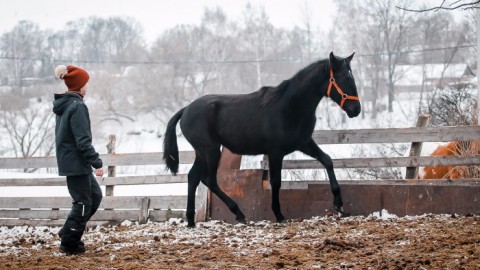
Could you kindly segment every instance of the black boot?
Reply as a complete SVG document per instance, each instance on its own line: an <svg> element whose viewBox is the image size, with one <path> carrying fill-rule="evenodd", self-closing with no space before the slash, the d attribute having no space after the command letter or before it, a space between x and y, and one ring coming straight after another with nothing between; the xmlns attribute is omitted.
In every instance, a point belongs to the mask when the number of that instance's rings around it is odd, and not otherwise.
<svg viewBox="0 0 480 270"><path fill-rule="evenodd" d="M82 245L78 245L73 247L60 245L59 249L61 253L66 253L66 255L73 255L85 253L85 247Z"/></svg>
<svg viewBox="0 0 480 270"><path fill-rule="evenodd" d="M58 233L58 235L60 238L61 239L64 233L64 229L62 228L61 228ZM85 246L83 241L81 240L80 240L78 245L84 248L84 246Z"/></svg>

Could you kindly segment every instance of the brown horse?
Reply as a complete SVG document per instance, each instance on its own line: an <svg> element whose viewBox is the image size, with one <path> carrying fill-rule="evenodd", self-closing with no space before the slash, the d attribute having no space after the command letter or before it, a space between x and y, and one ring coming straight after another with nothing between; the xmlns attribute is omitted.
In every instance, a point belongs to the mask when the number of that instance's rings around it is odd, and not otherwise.
<svg viewBox="0 0 480 270"><path fill-rule="evenodd" d="M476 170L478 176L478 167L472 166L426 166L424 169L424 173L421 178L424 179L459 179L467 177L472 177ZM435 151L430 155L434 156L453 156L476 155L480 155L480 141L453 141L445 145L441 145L437 147Z"/></svg>

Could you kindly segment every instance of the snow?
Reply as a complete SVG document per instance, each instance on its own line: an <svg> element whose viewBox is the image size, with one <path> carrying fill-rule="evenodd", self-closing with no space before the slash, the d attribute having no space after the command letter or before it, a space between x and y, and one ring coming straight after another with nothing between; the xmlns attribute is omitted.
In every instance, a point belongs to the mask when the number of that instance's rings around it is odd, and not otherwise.
<svg viewBox="0 0 480 270"><path fill-rule="evenodd" d="M164 222L148 222L142 225L137 222L125 221L116 226L89 228L84 237L84 241L88 243L101 240L104 244L98 249L107 248L104 246L112 246L114 251L134 246L149 245L155 241L154 236L172 243L187 242L198 247L212 239L212 235L223 232L230 231L232 233L225 233L223 241L229 246L236 246L240 254L243 247L267 241L276 241L276 239L303 238L308 239L308 236L322 231L322 225L334 227L355 222L366 222L370 220L385 221L389 220L398 221L406 220L411 221L429 218L429 214L415 216L398 217L383 209L366 217L358 216L347 217L340 219L333 217L314 217L303 220L302 224L310 229L291 235L288 229L290 225L265 220L255 222L251 221L247 224L228 224L222 221L215 220L197 223L197 229L186 229L186 223L179 219L173 218ZM42 226L38 227L20 226L8 227L0 225L0 251L3 255L14 254L25 254L34 250L49 248L57 249L60 242L57 234L60 228ZM146 237L151 240L133 243L116 241L110 239L134 238L136 237ZM352 230L350 234L354 236L368 235L368 232ZM34 243L30 246L14 245L19 242ZM438 218L448 218L450 215L437 215ZM398 242L399 246L407 243ZM162 232L161 237L158 236L158 232ZM276 230L282 227L286 230Z"/></svg>
<svg viewBox="0 0 480 270"><path fill-rule="evenodd" d="M369 218L373 217L379 219L384 220L395 219L399 217L397 216L389 213L388 210L384 209L380 210L382 211L375 212L368 216Z"/></svg>

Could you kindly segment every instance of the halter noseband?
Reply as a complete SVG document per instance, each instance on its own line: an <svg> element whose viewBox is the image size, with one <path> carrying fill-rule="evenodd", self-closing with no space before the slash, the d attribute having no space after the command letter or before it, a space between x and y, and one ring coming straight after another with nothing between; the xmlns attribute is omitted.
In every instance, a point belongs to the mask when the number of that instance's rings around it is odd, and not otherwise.
<svg viewBox="0 0 480 270"><path fill-rule="evenodd" d="M342 90L335 81L333 73L332 68L330 68L330 75L329 84L327 92L327 96L330 97L330 93L333 85L336 89L339 94L341 95L342 99L340 103L340 107L343 108L343 106L346 100L360 100L359 97L355 96L350 96L344 93Z"/></svg>

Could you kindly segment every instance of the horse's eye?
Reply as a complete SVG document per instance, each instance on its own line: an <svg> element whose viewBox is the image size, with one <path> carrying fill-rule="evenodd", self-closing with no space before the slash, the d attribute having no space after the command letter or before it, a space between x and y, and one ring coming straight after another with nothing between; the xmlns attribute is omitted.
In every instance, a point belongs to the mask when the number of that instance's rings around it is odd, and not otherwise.
<svg viewBox="0 0 480 270"><path fill-rule="evenodd" d="M349 74L351 78L354 78L353 74L351 70L349 70Z"/></svg>

